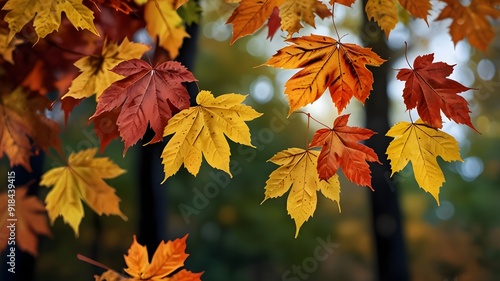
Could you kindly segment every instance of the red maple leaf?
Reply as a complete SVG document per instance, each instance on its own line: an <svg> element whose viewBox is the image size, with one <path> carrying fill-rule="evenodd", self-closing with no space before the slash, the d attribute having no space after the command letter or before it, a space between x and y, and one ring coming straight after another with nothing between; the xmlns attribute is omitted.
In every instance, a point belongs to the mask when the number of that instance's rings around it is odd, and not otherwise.
<svg viewBox="0 0 500 281"><path fill-rule="evenodd" d="M406 68L400 69L397 75L397 79L405 81L405 87L403 91L403 96L407 109L411 109L416 107L419 115L424 122L435 128L442 128L442 123L441 110L450 119L458 123L467 125L477 131L472 124L469 114L470 112L467 101L462 97L457 94L472 89L461 84L454 80L447 78L453 71L454 65L449 65L443 62L433 62L434 58L434 53L415 57L413 68L409 69Z"/></svg>
<svg viewBox="0 0 500 281"><path fill-rule="evenodd" d="M273 40L272 39L273 37L281 25L281 19L279 15L279 8L275 6L268 20L267 27L268 25L268 32L267 39Z"/></svg>
<svg viewBox="0 0 500 281"><path fill-rule="evenodd" d="M99 137L100 141L100 151L102 154L107 145L113 140L119 137L120 133L118 130L116 123L121 110L120 108L116 108L110 111L104 112L97 117L92 120L94 124L94 128L95 134Z"/></svg>
<svg viewBox="0 0 500 281"><path fill-rule="evenodd" d="M90 119L94 119L105 112L111 111L116 108L121 108L116 123L125 147L124 152L132 145L142 138L149 124L155 133L151 143L157 142L162 139L164 129L173 113L189 107L189 94L182 83L197 81L193 74L178 62L169 60L154 67L139 59L132 59L119 64L111 70L126 77L114 83L102 93L99 99L95 114Z"/></svg>
<svg viewBox="0 0 500 281"><path fill-rule="evenodd" d="M322 147L318 160L317 168L320 180L329 180L337 171L340 166L347 179L359 185L371 187L371 173L367 162L375 162L380 163L374 150L358 142L369 138L376 133L365 128L347 126L348 119L351 114L347 114L336 117L332 128L325 128L317 130L309 147Z"/></svg>

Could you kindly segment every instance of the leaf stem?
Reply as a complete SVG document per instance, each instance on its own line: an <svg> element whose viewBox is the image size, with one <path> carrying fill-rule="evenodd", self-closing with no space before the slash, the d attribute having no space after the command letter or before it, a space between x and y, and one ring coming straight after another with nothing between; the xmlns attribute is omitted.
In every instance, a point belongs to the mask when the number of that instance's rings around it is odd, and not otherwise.
<svg viewBox="0 0 500 281"><path fill-rule="evenodd" d="M112 270L112 269L105 265L101 263L87 257L81 254L77 254L77 258L80 260L96 266L107 270Z"/></svg>
<svg viewBox="0 0 500 281"><path fill-rule="evenodd" d="M407 52L408 54L408 45L406 41L405 42L405 59L410 69L414 70L411 65L408 59Z"/></svg>
<svg viewBox="0 0 500 281"><path fill-rule="evenodd" d="M44 38L46 42L50 45L59 49L65 52L80 56L84 57L85 56L96 56L94 55L89 55L72 50L68 49L65 48L59 45L51 40L47 38Z"/></svg>
<svg viewBox="0 0 500 281"><path fill-rule="evenodd" d="M332 22L335 32L337 36L339 42L341 39L341 38L339 34L338 30L336 26L334 17L335 2L333 2L332 7Z"/></svg>
<svg viewBox="0 0 500 281"><path fill-rule="evenodd" d="M305 114L309 118L313 120L317 123L331 130L332 128L325 124L315 118L309 113L301 111L297 111L296 113Z"/></svg>

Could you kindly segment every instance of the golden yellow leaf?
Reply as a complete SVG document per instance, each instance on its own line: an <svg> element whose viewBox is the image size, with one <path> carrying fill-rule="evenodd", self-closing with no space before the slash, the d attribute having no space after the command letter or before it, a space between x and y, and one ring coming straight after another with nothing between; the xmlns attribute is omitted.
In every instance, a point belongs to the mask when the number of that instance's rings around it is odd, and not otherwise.
<svg viewBox="0 0 500 281"><path fill-rule="evenodd" d="M62 97L64 98L69 96L78 99L86 98L96 94L96 99L98 99L105 89L109 87L114 82L124 77L110 70L123 61L141 57L145 52L149 50L149 46L139 43L130 42L126 37L120 45L113 42L109 42L103 47L101 55L86 56L75 62L74 65L79 68L82 73L72 81L72 84L68 92Z"/></svg>
<svg viewBox="0 0 500 281"><path fill-rule="evenodd" d="M317 0L287 0L279 7L280 13L279 13L281 20L281 29L288 32L288 37L290 37L297 32L303 27L300 22L301 20L310 25L315 27L314 18L315 20L314 10L315 12L316 4Z"/></svg>
<svg viewBox="0 0 500 281"><path fill-rule="evenodd" d="M295 238L297 237L301 226L306 221L313 216L317 203L317 191L321 191L324 196L338 203L340 212L340 184L336 173L327 181L323 181L319 179L317 171L317 162L319 151L307 150L296 148L289 148L278 153L268 160L273 163L280 166L270 174L269 178L266 182L264 201L270 198L280 197L290 190L287 201L287 210L289 215L295 220L296 228Z"/></svg>
<svg viewBox="0 0 500 281"><path fill-rule="evenodd" d="M397 123L389 130L386 135L395 138L389 145L386 153L391 163L392 175L396 172L401 171L411 160L416 180L419 186L433 196L439 205L439 189L445 181L443 173L437 161L438 155L447 162L456 161L463 161L460 156L458 143L452 136L429 126L420 119L414 123L406 122Z"/></svg>
<svg viewBox="0 0 500 281"><path fill-rule="evenodd" d="M115 194L115 190L106 183L103 179L109 179L114 178L126 172L107 158L94 158L98 148L92 148L76 153L72 153L69 157L67 166L54 168L46 172L42 177L40 185L49 187L54 186L49 192L45 200L46 208L52 224L58 216L62 216L65 222L70 225L78 236L78 230L80 222L84 215L84 211L81 201L82 200L93 210L99 215L117 215L126 220L126 216L119 210L119 197Z"/></svg>
<svg viewBox="0 0 500 281"><path fill-rule="evenodd" d="M380 66L385 61L370 49L349 43L343 43L332 38L314 34L286 40L290 45L281 49L265 63L266 65L288 69L304 68L287 80L285 92L288 98L290 106L290 113L302 107L319 99L328 87L332 100L340 113L345 108L353 96L363 104L368 97L373 85L373 75L366 65Z"/></svg>
<svg viewBox="0 0 500 281"><path fill-rule="evenodd" d="M213 167L222 170L231 175L229 168L230 148L225 136L235 142L252 147L249 129L245 122L252 120L262 115L249 106L241 104L246 96L237 94L225 94L216 98L208 91L201 91L197 96L196 101L199 106L193 106L178 113L170 119L164 132L164 136L174 134L165 147L162 154L165 176L164 180L176 173L183 164L190 173L196 176L201 165L203 155L207 162Z"/></svg>
<svg viewBox="0 0 500 281"><path fill-rule="evenodd" d="M396 0L368 0L368 1L365 7L365 11L369 20L374 19L385 33L387 38L391 31L396 25L398 21L398 17L397 4Z"/></svg>
<svg viewBox="0 0 500 281"><path fill-rule="evenodd" d="M182 45L184 38L190 37L188 33L185 30L182 19L178 14L176 10L179 3L179 0L149 0L145 6L144 16L146 23L146 27L150 36L155 40L158 40L159 45L169 52L171 60L177 57L179 53L179 49Z"/></svg>
<svg viewBox="0 0 500 281"><path fill-rule="evenodd" d="M23 41L17 38L13 38L12 40L9 40L9 29L7 28L0 28L0 56L6 61L12 64L14 64L14 62L12 54L16 46L22 43Z"/></svg>
<svg viewBox="0 0 500 281"><path fill-rule="evenodd" d="M82 4L82 0L9 0L2 9L10 11L5 16L5 20L9 25L10 31L9 40L25 26L29 22L33 19L33 25L38 36L43 38L54 31L58 30L61 23L61 15L63 11L66 16L75 28L80 29L86 29L99 36L99 34L93 22L94 18L93 13L89 8Z"/></svg>

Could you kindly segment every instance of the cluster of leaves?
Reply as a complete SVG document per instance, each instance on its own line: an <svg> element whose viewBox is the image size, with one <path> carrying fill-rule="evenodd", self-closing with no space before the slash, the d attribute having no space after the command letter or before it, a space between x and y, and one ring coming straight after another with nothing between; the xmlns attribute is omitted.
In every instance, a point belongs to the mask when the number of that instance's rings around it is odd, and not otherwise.
<svg viewBox="0 0 500 281"><path fill-rule="evenodd" d="M124 255L124 259L127 266L124 270L130 277L125 277L113 270L104 266L108 270L100 275L95 275L95 281L117 280L122 281L145 280L159 280L182 281L200 281L202 273L194 273L184 268L184 262L189 255L185 253L186 247L186 240L189 235L185 235L184 237L165 242L161 241L151 259L151 264L148 260L148 252L146 247L138 243L134 235L133 242L128 251L127 255ZM83 257L79 256L82 260L94 263Z"/></svg>
<svg viewBox="0 0 500 281"><path fill-rule="evenodd" d="M60 215L78 236L80 223L84 215L82 200L98 215L116 215L126 219L119 206L120 199L105 181L126 173L109 158L97 156L98 147L71 153L67 158L63 153L59 136L61 124L47 117L46 112L60 106L65 113L64 123L68 122L69 113L84 99L91 98L98 102L95 111L89 118L100 141L101 154L113 139L121 138L124 145L124 156L129 148L142 139L148 127L156 133L149 143L161 142L165 136L175 134L165 147L162 155L166 179L176 173L182 164L195 176L199 171L203 155L210 165L229 173L230 150L226 136L235 142L251 146L250 131L245 123L262 115L243 103L246 95L230 93L216 97L204 89L197 96L197 106L192 106L186 84L198 81L193 74L176 59L185 38L189 37L185 25L198 21L200 9L196 2L184 0L93 0L40 1L9 0L0 2L1 11L0 34L0 106L2 127L0 138L0 156L6 154L12 166L20 165L31 172L30 157L42 150L52 157L59 156L65 164L47 171L43 175L39 185L51 188L45 199L45 205L32 196L24 198L24 189L18 188L17 218L20 225L17 236L21 241L19 247L33 255L37 255L37 235L50 235L45 212L52 224ZM125 259L133 280L199 280L200 275L183 270L178 271L185 259L185 237L181 240L161 244L151 263L147 262L147 252L135 242ZM131 41L137 33L145 30L154 41L152 46ZM154 66L140 59L147 53L154 60ZM59 93L54 102L49 99L49 93ZM7 209L1 208L0 218L7 216ZM3 240L0 250L5 249L6 245Z"/></svg>
<svg viewBox="0 0 500 281"><path fill-rule="evenodd" d="M165 180L176 173L182 164L196 177L204 157L210 165L229 173L230 148L225 136L237 143L252 147L249 129L245 123L262 115L243 103L246 96L232 93L215 97L208 91L200 91L196 100L197 106L192 106L185 84L198 81L191 72L175 60L185 39L189 37L185 26L196 21L200 9L195 2L186 0L0 0L0 27L0 121L2 125L0 140L0 157L8 156L11 166L20 165L31 171L29 159L41 150L48 151L51 147L64 159L59 138L60 126L44 114L58 103L64 111L66 123L69 114L83 99L96 97L97 107L90 119L101 142L101 153L112 139L120 138L124 144L124 153L142 138L149 126L155 134L149 143L161 142L165 136L174 134L162 153ZM316 35L293 37L305 23L314 27L315 18L333 17L335 4L351 6L356 0L225 0L235 4L235 10L226 22L234 27L231 43L267 24L271 39L280 28L287 33L287 46L280 50L264 64L276 68L300 69L286 84L285 94L290 103L290 114L320 98L328 88L333 103L341 115L353 96L363 104L372 91L373 76L367 66L379 66L386 61L370 49L326 36ZM393 173L399 171L411 160L418 184L437 199L444 177L436 161L437 155L448 161L461 160L457 142L449 135L443 132L441 112L455 122L472 127L467 101L457 94L471 89L448 78L454 67L443 62L433 62L433 54L416 57L412 68L399 70L397 78L405 82L403 97L408 110L415 108L421 117L417 122L399 122L386 134L395 138L387 150ZM281 196L289 190L287 209L297 225L296 237L302 224L312 216L316 207L316 190L335 201L340 202L339 167L349 180L359 185L371 187L370 162L380 162L372 149L360 143L376 133L368 129L348 126L348 113L333 120L333 125L318 130L307 148L287 148L269 160L280 167L270 175L265 188L265 199ZM76 236L83 215L82 200L98 214L118 215L126 219L119 208L119 199L112 188L103 181L115 177L125 172L108 158L96 157L97 148L70 154L64 166L47 171L40 184L52 188L44 200L51 223L60 216L74 229ZM445 6L436 20L451 19L450 33L455 44L465 38L478 49L485 51L494 34L488 18L500 18L499 0L473 0L467 7L454 0L441 0ZM430 0L369 0L365 8L368 18L374 19L388 36L397 23L400 6L414 17L426 20L432 6ZM153 279L149 272L158 266L155 258L149 266L142 250L134 246L126 260L133 277ZM41 221L27 218L27 235L48 234L47 227L39 225ZM154 41L154 46L129 41L140 30L145 30ZM36 242L22 246L31 253L36 253ZM153 58L153 65L140 59L147 51ZM57 100L52 103L47 94L58 92ZM143 255L137 264L130 255ZM29 212L39 214L40 208L33 208Z"/></svg>
<svg viewBox="0 0 500 281"><path fill-rule="evenodd" d="M302 27L302 21L314 27L314 18L333 16L335 3L351 7L356 0L330 0L328 4L315 0L269 0L265 1L251 0L240 0L238 6L226 22L233 25L232 43L242 37L253 33L267 22L270 39L280 27L287 33L286 42L290 45L281 49L264 64L273 68L301 69L286 82L284 92L289 102L290 114L319 99L328 88L334 106L340 115L353 97L364 104L372 89L373 75L366 66L379 66L386 61L370 49L355 44L341 42L340 35L337 39L321 35L293 37ZM458 94L472 89L446 77L452 73L454 65L434 61L433 53L416 57L412 68L408 61L409 69L400 69L396 78L405 82L403 96L407 111L416 108L420 118L415 122L401 122L395 125L386 134L394 139L387 149L388 158L391 162L392 174L402 170L411 160L416 180L420 187L433 195L439 205L439 190L445 180L436 158L439 156L446 161L461 161L457 140L441 130L443 122L441 112L448 118L460 124L464 124L477 131L472 124L467 101ZM270 175L266 185L265 199L281 196L290 189L287 201L287 210L296 223L296 237L301 226L315 211L317 199L315 191L320 191L327 197L339 203L340 192L337 174L340 167L347 179L358 185L371 187L369 162L380 162L374 151L360 142L371 137L375 132L367 129L347 126L349 115L345 114L336 118L332 127L322 124L325 128L317 130L312 141L306 149L290 148L278 153L269 160L280 167ZM473 46L485 52L495 33L488 20L500 18L499 0L482 1L474 0L467 7L454 0L443 0L444 7L435 21L451 19L450 32L454 44L466 37ZM385 0L381 1L367 0L365 8L366 16L376 21L387 37L399 21L398 13L407 13L428 23L429 11L433 8L431 0ZM320 155L310 149L321 147ZM316 169L315 175L310 174Z"/></svg>

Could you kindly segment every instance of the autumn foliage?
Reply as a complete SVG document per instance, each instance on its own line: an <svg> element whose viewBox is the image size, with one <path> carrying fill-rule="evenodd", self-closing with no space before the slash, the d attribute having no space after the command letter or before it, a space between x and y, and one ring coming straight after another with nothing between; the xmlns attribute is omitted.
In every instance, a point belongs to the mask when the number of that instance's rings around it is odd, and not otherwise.
<svg viewBox="0 0 500 281"><path fill-rule="evenodd" d="M60 106L67 117L83 99L92 98L98 102L95 111L87 114L101 142L101 153L111 140L120 138L124 145L123 155L143 137L149 127L155 134L147 143L159 142L172 135L161 155L166 179L174 175L182 165L194 176L198 175L203 159L212 167L228 173L231 153L228 141L252 147L250 129L246 123L263 115L245 104L245 94L214 94L207 90L199 90L194 107L185 85L198 82L192 72L176 60L184 40L189 37L185 27L199 17L197 4L191 0L65 0L0 0L2 8L0 30L0 124L0 155L8 158L11 166L19 165L30 171L30 158L41 150L68 160L62 166L45 171L40 184L50 188L44 206L33 197L22 197L21 206L27 207L18 217L31 227L23 235L28 242L19 247L36 255L36 235L49 235L43 214L45 209L52 224L60 215L78 236L80 222L84 216L82 201L99 215L117 215L126 219L119 207L120 199L105 181L125 173L108 157L99 157L97 147L63 156L59 134L66 127L48 117L44 112ZM270 175L265 187L265 200L281 196L288 192L287 210L296 223L296 234L315 211L318 191L339 204L341 187L338 178L339 170L353 183L373 189L369 163L381 163L374 151L362 143L377 133L394 138L387 150L393 174L401 170L411 161L417 183L439 202L439 190L445 180L437 161L438 156L447 161L461 161L457 141L442 130L442 114L454 122L466 125L476 131L471 119L468 103L460 94L471 89L449 78L454 66L444 62L435 62L433 54L423 54L394 75L406 84L402 94L407 111L416 109L420 119L414 122L400 121L387 132L374 132L368 129L348 125L349 114L343 114L353 97L363 104L371 96L373 75L370 69L386 63L390 58L383 58L369 48L343 41L340 34L295 36L305 25L315 27L315 19L333 17L336 5L352 6L355 0L231 0L234 10L227 20L233 31L230 45L267 25L269 39L281 30L287 44L261 65L298 71L286 82L284 93L289 103L289 114L298 113L301 108L318 100L327 90L339 115L330 125L316 131L307 148L286 148L268 160L279 166ZM454 43L464 39L485 53L494 35L489 19L500 19L499 0L474 0L466 7L453 0L440 0L444 6L436 20L451 19L450 33ZM181 269L185 258L185 238L160 244L150 263L145 248L134 241L125 259L130 280L200 280L200 275ZM431 25L428 16L433 4L430 0L369 0L364 8L367 18L375 20L388 38L399 20L400 10ZM134 41L134 33L145 31L153 41L152 46ZM112 122L113 131L101 130L102 119ZM316 120L308 112L308 120ZM48 93L58 93L55 99ZM6 210L0 209L0 219Z"/></svg>

